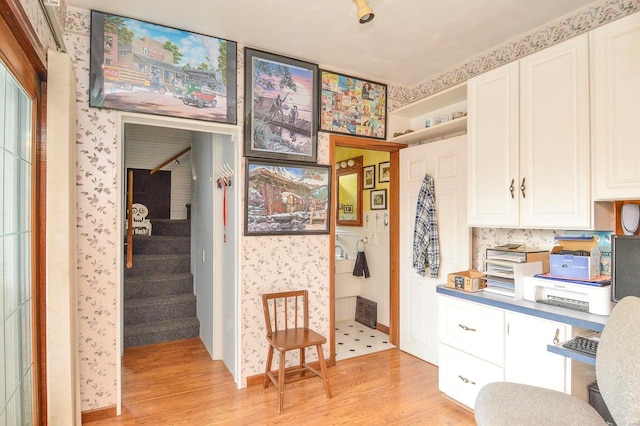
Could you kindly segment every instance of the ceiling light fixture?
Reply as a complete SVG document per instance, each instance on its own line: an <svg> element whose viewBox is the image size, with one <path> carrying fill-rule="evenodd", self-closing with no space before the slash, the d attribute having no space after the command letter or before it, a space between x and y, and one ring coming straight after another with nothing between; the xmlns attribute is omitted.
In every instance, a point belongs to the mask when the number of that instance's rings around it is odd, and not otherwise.
<svg viewBox="0 0 640 426"><path fill-rule="evenodd" d="M364 24L373 20L374 16L375 16L372 8L367 4L367 0L354 0L358 8L358 17L360 24Z"/></svg>

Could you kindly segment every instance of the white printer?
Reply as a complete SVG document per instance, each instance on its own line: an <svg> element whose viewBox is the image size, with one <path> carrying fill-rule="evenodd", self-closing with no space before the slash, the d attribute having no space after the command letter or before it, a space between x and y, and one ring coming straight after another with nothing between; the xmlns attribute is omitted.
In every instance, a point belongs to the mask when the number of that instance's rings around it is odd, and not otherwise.
<svg viewBox="0 0 640 426"><path fill-rule="evenodd" d="M523 288L523 298L526 300L574 309L600 315L609 315L613 306L611 299L611 285L601 286L596 286L585 284L574 283L561 280L542 278L528 276L524 277Z"/></svg>

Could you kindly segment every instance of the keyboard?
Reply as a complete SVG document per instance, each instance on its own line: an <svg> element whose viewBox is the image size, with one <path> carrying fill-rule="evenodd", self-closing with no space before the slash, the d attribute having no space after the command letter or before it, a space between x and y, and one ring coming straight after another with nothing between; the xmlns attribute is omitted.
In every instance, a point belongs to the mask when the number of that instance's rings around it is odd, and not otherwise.
<svg viewBox="0 0 640 426"><path fill-rule="evenodd" d="M591 356L595 357L598 347L599 340L591 338L581 336L577 336L572 339L566 342L562 346L565 348L580 352Z"/></svg>

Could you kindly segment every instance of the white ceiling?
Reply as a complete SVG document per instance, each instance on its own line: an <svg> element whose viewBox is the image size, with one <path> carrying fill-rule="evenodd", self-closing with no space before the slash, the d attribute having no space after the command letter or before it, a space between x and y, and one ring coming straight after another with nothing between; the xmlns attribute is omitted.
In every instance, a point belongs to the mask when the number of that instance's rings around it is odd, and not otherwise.
<svg viewBox="0 0 640 426"><path fill-rule="evenodd" d="M354 0L108 0L68 0L67 5L88 9L93 9L231 40L247 46L319 64L323 68L377 81L407 86L413 86L480 53L593 2L586 0L368 0L374 10L376 19L366 24L358 24Z"/></svg>

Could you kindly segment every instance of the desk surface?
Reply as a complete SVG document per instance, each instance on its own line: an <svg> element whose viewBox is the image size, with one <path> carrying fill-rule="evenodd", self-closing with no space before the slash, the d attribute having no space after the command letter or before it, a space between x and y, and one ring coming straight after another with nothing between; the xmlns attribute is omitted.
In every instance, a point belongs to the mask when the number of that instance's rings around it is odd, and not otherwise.
<svg viewBox="0 0 640 426"><path fill-rule="evenodd" d="M436 288L437 293L462 299L486 305L534 316L537 317L584 328L590 330L601 332L604 328L608 316L597 315L575 310L524 300L515 300L511 297L481 291L474 293L457 290L441 285Z"/></svg>

